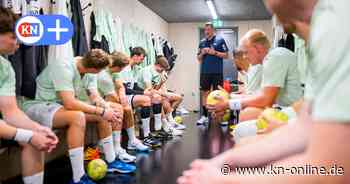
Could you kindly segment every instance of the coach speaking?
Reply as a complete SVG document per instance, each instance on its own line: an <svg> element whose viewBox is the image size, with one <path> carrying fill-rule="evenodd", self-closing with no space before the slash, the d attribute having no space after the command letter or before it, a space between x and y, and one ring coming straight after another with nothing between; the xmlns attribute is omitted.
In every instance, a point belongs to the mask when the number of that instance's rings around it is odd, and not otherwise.
<svg viewBox="0 0 350 184"><path fill-rule="evenodd" d="M201 118L197 122L197 124L203 124L208 121L208 112L206 108L206 100L208 95L211 90L216 90L218 85L222 85L223 81L223 59L228 59L228 49L225 40L221 37L215 34L215 30L212 23L206 23L204 29L205 34L205 38L200 42L199 47L199 51L197 55L198 60L201 65L200 74L200 86L202 101L202 114Z"/></svg>

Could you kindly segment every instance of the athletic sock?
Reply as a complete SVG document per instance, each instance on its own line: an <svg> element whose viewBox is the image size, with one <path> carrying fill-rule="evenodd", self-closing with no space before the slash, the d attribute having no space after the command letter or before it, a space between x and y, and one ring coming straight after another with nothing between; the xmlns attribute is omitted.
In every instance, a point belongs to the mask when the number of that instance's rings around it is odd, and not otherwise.
<svg viewBox="0 0 350 184"><path fill-rule="evenodd" d="M154 115L155 127L156 132L157 131L161 130L162 125L161 114L156 114Z"/></svg>
<svg viewBox="0 0 350 184"><path fill-rule="evenodd" d="M166 115L169 122L171 123L176 122L174 118L173 117L172 112L170 112L170 113Z"/></svg>
<svg viewBox="0 0 350 184"><path fill-rule="evenodd" d="M120 130L118 131L113 131L112 133L113 137L114 149L117 154L118 149L119 151L121 147L121 132Z"/></svg>
<svg viewBox="0 0 350 184"><path fill-rule="evenodd" d="M104 154L105 156L106 161L109 163L113 162L114 161L115 161L116 156L114 151L113 140L112 136L109 136L101 140Z"/></svg>
<svg viewBox="0 0 350 184"><path fill-rule="evenodd" d="M162 124L164 131L169 132L170 130L170 128L168 120L165 118L162 119Z"/></svg>
<svg viewBox="0 0 350 184"><path fill-rule="evenodd" d="M136 138L135 134L135 130L134 126L126 129L129 139L129 142L133 143L134 141L135 143Z"/></svg>
<svg viewBox="0 0 350 184"><path fill-rule="evenodd" d="M73 175L73 181L77 183L78 182L79 182L81 178L85 175L84 166L84 149L83 147L79 147L77 148L71 149L67 152L69 152L69 156L70 158Z"/></svg>
<svg viewBox="0 0 350 184"><path fill-rule="evenodd" d="M144 118L146 119L141 119L142 123L143 135L144 137L148 137L150 133L150 118Z"/></svg>
<svg viewBox="0 0 350 184"><path fill-rule="evenodd" d="M24 178L23 179L24 184L43 184L44 174L44 172L40 172L31 176L22 177Z"/></svg>

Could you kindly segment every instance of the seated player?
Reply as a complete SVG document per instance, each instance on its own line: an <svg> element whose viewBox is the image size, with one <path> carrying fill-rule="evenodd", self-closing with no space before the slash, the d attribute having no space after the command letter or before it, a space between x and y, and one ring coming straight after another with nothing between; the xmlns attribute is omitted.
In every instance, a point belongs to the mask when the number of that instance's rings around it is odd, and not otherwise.
<svg viewBox="0 0 350 184"><path fill-rule="evenodd" d="M244 84L243 86L240 86L239 94L244 94L248 95L257 93L260 89L262 80L262 72L263 68L262 64L262 60L259 60L260 63L248 62L250 61L243 52L238 50L234 53L234 57L235 63L239 72L239 77L243 78L241 79Z"/></svg>
<svg viewBox="0 0 350 184"><path fill-rule="evenodd" d="M239 94L245 93L244 92L244 85L246 85L247 81L247 72L249 68L249 64L247 60L244 56L243 52L237 51L239 50L234 50L233 55L233 61L235 66L236 66L238 73L238 91L234 93Z"/></svg>
<svg viewBox="0 0 350 184"><path fill-rule="evenodd" d="M120 101L123 106L130 106L133 108L141 108L141 116L143 135L143 143L150 147L157 147L161 146L161 142L156 138L150 135L150 125L151 105L152 107L154 116L156 124L161 121L161 98L160 96L151 100L150 95L150 91L145 91L141 89L137 86L137 66L141 64L144 60L145 54L146 56L145 50L141 47L136 47L132 49L130 61L129 65L122 70L116 68L115 72L112 72L112 78L115 84L117 93L119 95ZM136 149L135 146L129 145L127 149Z"/></svg>
<svg viewBox="0 0 350 184"><path fill-rule="evenodd" d="M176 123L175 118L174 120L173 113L175 109L177 109L183 100L182 96L173 92L168 91L166 84L165 84L168 78L168 75L166 71L163 71L160 75L160 84L155 87L155 89L159 91L158 92L163 98L163 112L169 112L165 114L164 114L162 119L163 123L163 125L169 125L174 128L180 130L186 129L186 126L182 124ZM166 59L163 56L162 59Z"/></svg>
<svg viewBox="0 0 350 184"><path fill-rule="evenodd" d="M121 138L121 129L125 128L129 137L128 146L129 149L140 151L148 151L149 147L144 145L141 141L136 138L135 131L135 123L133 110L131 106L125 101L122 102L120 99L125 97L125 91L121 91L121 88L123 88L123 83L114 83L112 79L112 73L118 73L124 69L129 64L130 58L124 54L120 52L114 52L110 55L111 59L111 64L108 69L101 71L97 76L98 89L99 93L103 96L105 100L112 102L117 102L122 103L124 112L124 119L123 126L115 127L117 126L112 126L115 152L119 155L119 159L127 161L136 160L136 157L127 154L125 150L121 146L120 142ZM103 102L103 99L99 100Z"/></svg>
<svg viewBox="0 0 350 184"><path fill-rule="evenodd" d="M95 85L92 85L88 86L88 100L86 96L86 98L82 101L89 101L93 104L100 107L109 108L115 109L118 113L118 111L122 111L124 116L124 109L120 104L112 102L107 102L101 97L99 92L98 89L101 83L97 83L99 82L100 73L104 73L106 71L104 70L98 74L93 74L85 75L83 79L84 82L91 82L92 80L96 80ZM136 157L127 153L121 146L121 131L124 124L123 120L122 122L118 123L112 123L112 131L113 139L114 151L118 159L126 163L136 162ZM101 150L103 150L103 142L99 140L99 145ZM111 94L112 96L112 93L108 93Z"/></svg>
<svg viewBox="0 0 350 184"><path fill-rule="evenodd" d="M4 139L17 141L21 146L22 149L21 154L21 171L24 184L30 184L34 183L39 184L44 184L44 166L40 157L44 152L49 153L56 147L58 140L55 134L49 129L30 119L19 109L17 105L15 89L16 85L15 73L9 61L1 55L10 55L14 53L18 47L14 31L16 20L16 15L11 10L1 7L0 8L0 139Z"/></svg>
<svg viewBox="0 0 350 184"><path fill-rule="evenodd" d="M91 80L82 80L85 74L91 73L96 74L102 70L110 64L110 58L105 52L99 49L95 49L90 51L83 57L72 58L68 57L57 58L48 65L37 78L37 86L35 100L26 102L23 106L26 113L33 119L50 128L67 128L67 136L68 150L73 172L73 179L72 183L84 184L93 182L85 175L84 166L84 149L85 123L96 123L100 140L103 144L103 152L108 165L108 172L117 171L121 173L129 173L135 171L135 166L127 164L123 162L117 161L112 139L111 124L120 124L122 120L122 111L109 107L103 107L98 104L92 105L88 100L87 89L96 84L96 78L91 78Z"/></svg>
<svg viewBox="0 0 350 184"><path fill-rule="evenodd" d="M164 111L168 119L169 120L175 124L171 125L167 122L169 121L159 122L155 121L155 130L156 130L155 134L160 133L163 126L164 131L173 135L173 136L177 136L182 135L183 132L174 128L174 127L176 123L172 115L172 109L168 100L166 98L161 97L166 95L159 90L160 86L159 87L161 80L161 73L166 70L169 66L167 59L163 56L157 56L156 61L153 65L150 65L141 69L141 70L138 77L138 86L145 91L149 91L151 99L160 97L161 98L161 102L160 107L163 104Z"/></svg>
<svg viewBox="0 0 350 184"><path fill-rule="evenodd" d="M297 64L297 58L294 53L284 48L277 48L270 50L270 43L264 32L255 29L250 31L240 40L240 49L247 57L250 63L259 63L259 61L263 63L263 72L261 88L258 93L247 96L246 95L235 97L238 99L231 100L232 104L224 103L219 103L216 105L207 107L212 111L220 111L224 109L228 109L230 107L234 110L241 110L240 117L240 122L257 118L265 108L271 107L275 104L282 107L290 106L294 102L302 97L302 91Z"/></svg>

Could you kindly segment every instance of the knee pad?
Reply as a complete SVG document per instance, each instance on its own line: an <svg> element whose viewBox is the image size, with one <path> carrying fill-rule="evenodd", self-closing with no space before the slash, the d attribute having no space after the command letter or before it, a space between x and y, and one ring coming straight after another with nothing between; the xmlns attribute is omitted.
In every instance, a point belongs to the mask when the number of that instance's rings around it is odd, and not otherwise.
<svg viewBox="0 0 350 184"><path fill-rule="evenodd" d="M150 107L142 107L141 110L141 118L144 119L149 118L150 117L151 109Z"/></svg>
<svg viewBox="0 0 350 184"><path fill-rule="evenodd" d="M153 104L152 108L153 106L153 114L160 114L162 110L162 104Z"/></svg>

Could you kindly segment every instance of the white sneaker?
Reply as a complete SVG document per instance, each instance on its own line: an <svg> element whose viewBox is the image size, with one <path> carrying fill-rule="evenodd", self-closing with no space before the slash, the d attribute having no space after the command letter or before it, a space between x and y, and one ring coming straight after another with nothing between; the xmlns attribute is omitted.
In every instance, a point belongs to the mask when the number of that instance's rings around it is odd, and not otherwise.
<svg viewBox="0 0 350 184"><path fill-rule="evenodd" d="M169 121L169 125L173 128L177 129L178 130L182 130L186 129L186 126L182 124L176 123L175 119L174 121Z"/></svg>
<svg viewBox="0 0 350 184"><path fill-rule="evenodd" d="M169 133L174 136L182 136L183 132L174 128L170 128L170 130L166 133Z"/></svg>
<svg viewBox="0 0 350 184"><path fill-rule="evenodd" d="M135 150L143 152L149 151L149 147L143 144L140 140L136 139L135 140L134 142L128 142L128 149L131 150Z"/></svg>
<svg viewBox="0 0 350 184"><path fill-rule="evenodd" d="M136 161L136 157L127 153L125 149L121 148L117 150L116 151L116 152L118 159L122 161L122 162L129 163L134 162Z"/></svg>
<svg viewBox="0 0 350 184"><path fill-rule="evenodd" d="M178 112L183 115L186 115L190 113L189 111L182 107L179 107L177 111Z"/></svg>
<svg viewBox="0 0 350 184"><path fill-rule="evenodd" d="M187 128L185 125L176 123L172 126L176 129L179 130L183 130Z"/></svg>
<svg viewBox="0 0 350 184"><path fill-rule="evenodd" d="M198 125L203 125L204 123L208 123L209 121L208 117L202 116L197 122Z"/></svg>

